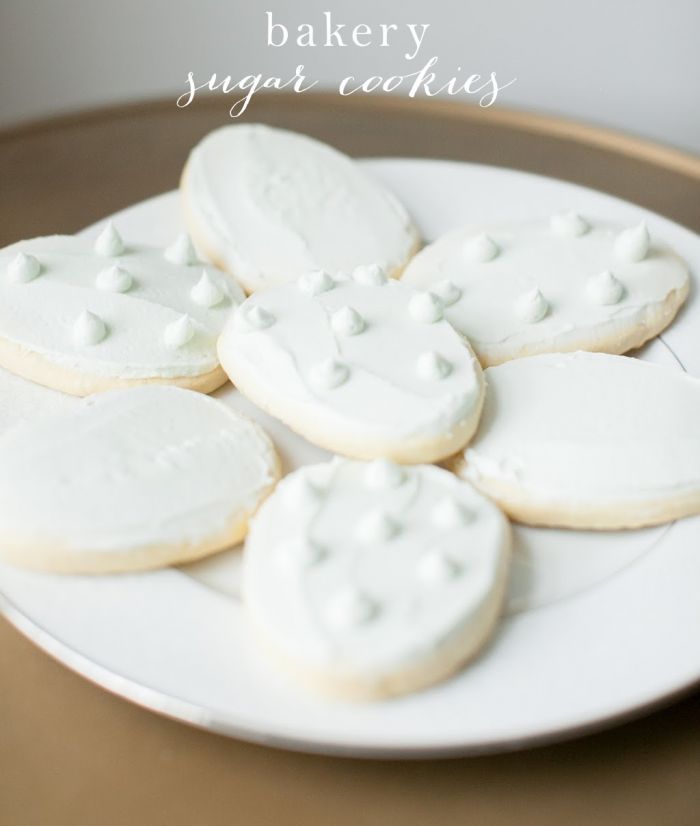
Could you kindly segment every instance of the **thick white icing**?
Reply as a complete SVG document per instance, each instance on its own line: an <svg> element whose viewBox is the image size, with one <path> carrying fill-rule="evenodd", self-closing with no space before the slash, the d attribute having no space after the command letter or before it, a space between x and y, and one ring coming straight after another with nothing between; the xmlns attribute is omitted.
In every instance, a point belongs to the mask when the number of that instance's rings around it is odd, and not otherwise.
<svg viewBox="0 0 700 826"><path fill-rule="evenodd" d="M355 535L358 540L363 543L372 545L381 542L385 542L396 536L400 531L400 525L388 512L381 508L376 508L362 516L355 530Z"/></svg>
<svg viewBox="0 0 700 826"><path fill-rule="evenodd" d="M327 145L300 134L261 125L235 125L218 129L204 138L191 152L183 180L186 214L192 230L215 259L240 280L248 292L293 281L304 273L322 269L332 274L364 264L380 264L392 272L403 267L418 242L418 234L404 208L393 195L368 176L355 162Z"/></svg>
<svg viewBox="0 0 700 826"><path fill-rule="evenodd" d="M190 294L193 301L197 304L203 307L210 308L219 304L224 298L224 292L221 287L216 284L205 268L199 280L192 288Z"/></svg>
<svg viewBox="0 0 700 826"><path fill-rule="evenodd" d="M357 335L365 329L365 322L361 315L352 307L345 306L334 312L331 318L331 324L335 332L342 336L348 336Z"/></svg>
<svg viewBox="0 0 700 826"><path fill-rule="evenodd" d="M24 283L31 281L38 276L41 270L41 265L35 256L20 251L10 263L8 269L8 277L15 282Z"/></svg>
<svg viewBox="0 0 700 826"><path fill-rule="evenodd" d="M490 261L496 257L500 251L498 246L490 236L485 233L481 233L476 235L468 237L464 242L461 249L464 259L469 262L486 262Z"/></svg>
<svg viewBox="0 0 700 826"><path fill-rule="evenodd" d="M166 260L162 248L125 244L110 223L93 244L103 252L94 252L92 241L76 236L54 236L22 241L0 251L0 336L63 367L94 375L119 378L180 377L207 373L217 367L216 340L232 308L245 298L243 292L230 277L203 265L177 265ZM37 261L41 270L30 280L14 278L17 259ZM183 325L182 316L187 314L192 333L189 339L178 333L179 346L171 346L171 330ZM211 305L215 293L221 298Z"/></svg>
<svg viewBox="0 0 700 826"><path fill-rule="evenodd" d="M435 351L430 351L420 355L417 360L416 365L417 372L420 377L427 380L437 380L447 377L451 371L452 366L445 358Z"/></svg>
<svg viewBox="0 0 700 826"><path fill-rule="evenodd" d="M628 357L578 352L573 354L540 355L510 362L486 370L487 396L478 432L466 453L466 476L477 484L483 478L510 483L535 501L565 502L577 506L662 498L700 489L700 381L682 373Z"/></svg>
<svg viewBox="0 0 700 826"><path fill-rule="evenodd" d="M83 310L74 322L73 329L73 338L77 346L94 345L102 341L108 334L107 328L104 322L98 315L87 310Z"/></svg>
<svg viewBox="0 0 700 826"><path fill-rule="evenodd" d="M501 361L524 348L546 344L550 350L584 348L588 340L614 339L636 325L643 326L651 307L660 306L673 290L686 290L689 275L684 262L656 238L650 246L648 232L644 226L629 229L585 221L582 217L568 212L548 221L488 227L485 232L472 227L447 234L425 248L410 262L401 281L439 294L446 279L461 291L460 297L445 307L445 316L470 342L478 355L488 362ZM500 252L487 260L465 255L465 248L483 245L483 237L492 238ZM604 282L598 276L607 270L615 281ZM616 283L622 288L618 297Z"/></svg>
<svg viewBox="0 0 700 826"><path fill-rule="evenodd" d="M550 219L550 227L553 232L560 235L570 237L578 237L589 231L590 226L586 220L580 215L572 211L554 214Z"/></svg>
<svg viewBox="0 0 700 826"><path fill-rule="evenodd" d="M130 273L122 267L115 265L111 265L97 274L95 281L97 288L111 292L123 293L128 291L133 284L133 279Z"/></svg>
<svg viewBox="0 0 700 826"><path fill-rule="evenodd" d="M180 233L172 244L167 247L164 252L164 256L169 262L179 266L190 266L199 262L190 238L186 233Z"/></svg>
<svg viewBox="0 0 700 826"><path fill-rule="evenodd" d="M549 305L539 289L537 287L519 296L515 303L515 310L519 318L524 322L531 324L539 322L546 316L549 310Z"/></svg>
<svg viewBox="0 0 700 826"><path fill-rule="evenodd" d="M414 318L415 300L419 299L421 308L435 309L434 296L424 304L425 296L394 280L375 286L339 276L333 289L311 295L294 284L260 292L247 299L227 324L218 347L224 368L251 395L242 374L250 375L265 398L250 397L284 421L291 405L303 406L308 423L324 430L333 428L341 437L385 439L391 443L400 438L437 438L473 413L482 393L480 369L469 349L447 322ZM336 320L350 306L363 320L362 331L352 336L339 329ZM265 325L251 325L251 316L261 315Z"/></svg>
<svg viewBox="0 0 700 826"><path fill-rule="evenodd" d="M413 318L421 322L430 324L443 319L443 303L438 296L428 291L425 292L419 292L412 297L409 302L408 309Z"/></svg>
<svg viewBox="0 0 700 826"><path fill-rule="evenodd" d="M304 467L283 480L255 517L244 550L243 596L255 622L271 644L299 668L326 675L374 680L408 667L418 666L476 620L482 607L503 580L508 560L508 524L496 507L467 484L438 467L429 465L402 467L403 483L379 488L366 483L379 465L337 459L329 463ZM285 507L287 491L302 476L324 492L312 508L303 512ZM456 501L473 519L455 524L436 526L430 518L435 509L443 500ZM304 554L292 554L291 549L311 543L326 549L319 563L307 566ZM384 526L388 518L397 530L361 532L363 525Z"/></svg>
<svg viewBox="0 0 700 826"><path fill-rule="evenodd" d="M619 234L615 243L615 253L622 261L633 263L639 262L645 258L649 251L651 240L646 224L643 222L635 227L628 228Z"/></svg>
<svg viewBox="0 0 700 826"><path fill-rule="evenodd" d="M191 341L196 332L196 328L189 315L183 314L180 318L172 322L166 326L163 334L166 345L172 349L177 349L184 346Z"/></svg>
<svg viewBox="0 0 700 826"><path fill-rule="evenodd" d="M298 282L300 288L311 295L314 295L334 288L335 283L330 274L322 270L306 273L300 276Z"/></svg>
<svg viewBox="0 0 700 826"><path fill-rule="evenodd" d="M407 475L403 468L390 460L379 458L368 463L365 473L365 481L369 488L393 488L402 484L406 481Z"/></svg>
<svg viewBox="0 0 700 826"><path fill-rule="evenodd" d="M125 248L122 237L110 219L95 240L93 247L95 254L106 257L111 257L120 255L124 252Z"/></svg>
<svg viewBox="0 0 700 826"><path fill-rule="evenodd" d="M589 278L586 286L588 294L592 300L599 304L610 305L618 303L621 299L624 293L624 288L621 282L608 270L604 271Z"/></svg>
<svg viewBox="0 0 700 826"><path fill-rule="evenodd" d="M33 543L59 556L68 550L95 554L155 546L196 544L222 531L239 514L243 516L255 507L265 489L274 481L275 456L270 441L258 426L223 404L200 393L167 386L146 386L95 395L77 403L70 410L13 428L0 438L0 537L27 547Z"/></svg>

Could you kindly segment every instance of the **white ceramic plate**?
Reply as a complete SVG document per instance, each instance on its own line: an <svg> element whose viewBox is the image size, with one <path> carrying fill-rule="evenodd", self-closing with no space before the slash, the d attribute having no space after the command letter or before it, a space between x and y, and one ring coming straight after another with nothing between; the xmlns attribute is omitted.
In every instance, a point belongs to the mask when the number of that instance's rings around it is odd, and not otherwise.
<svg viewBox="0 0 700 826"><path fill-rule="evenodd" d="M635 532L596 533L516 528L517 546L507 615L493 641L475 663L454 678L431 689L395 700L362 705L327 701L305 693L268 666L249 637L238 597L239 551L235 549L194 565L144 574L97 577L51 576L0 566L0 588L8 618L39 645L88 679L149 708L228 735L302 750L382 756L420 756L514 748L589 730L641 711L700 680L700 599L700 517L662 527ZM459 224L545 217L555 211L571 208L594 217L630 223L646 218L652 232L670 243L700 272L700 238L672 222L609 196L555 180L490 167L424 160L369 160L364 166L396 192L413 214L427 240ZM639 355L700 376L700 305L695 291L674 325ZM115 215L118 227L128 239L166 244L181 227L177 193L167 193ZM327 456L254 408L229 386L217 395L261 421L278 445L287 470Z"/></svg>

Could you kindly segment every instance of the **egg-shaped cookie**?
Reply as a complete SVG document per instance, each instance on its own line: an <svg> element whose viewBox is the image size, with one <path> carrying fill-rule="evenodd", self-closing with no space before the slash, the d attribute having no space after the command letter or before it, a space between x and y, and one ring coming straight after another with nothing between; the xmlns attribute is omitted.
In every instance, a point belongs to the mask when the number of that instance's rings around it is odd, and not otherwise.
<svg viewBox="0 0 700 826"><path fill-rule="evenodd" d="M448 677L477 653L490 636L501 612L509 567L510 531L507 520L493 503L447 471L434 466L397 466L382 459L369 463L340 459L303 468L285 478L253 519L243 554L243 598L257 637L276 662L308 686L334 696L356 699L377 699L416 690Z"/></svg>
<svg viewBox="0 0 700 826"><path fill-rule="evenodd" d="M568 212L552 216L550 220L518 224L463 228L446 234L422 250L408 265L402 280L414 287L431 290L443 298L446 317L469 341L483 366L493 366L514 358L541 353L583 350L620 354L636 348L663 330L672 320L689 292L689 271L681 258L642 224L629 227L616 226Z"/></svg>
<svg viewBox="0 0 700 826"><path fill-rule="evenodd" d="M700 381L682 372L624 356L579 352L572 354L547 354L515 360L486 370L487 395L478 432L466 452L452 463L457 472L491 497L513 518L529 524L587 529L616 529L658 524L700 512Z"/></svg>
<svg viewBox="0 0 700 826"><path fill-rule="evenodd" d="M187 226L195 241L218 266L234 275L249 293L293 281L304 272L319 268L334 272L364 264L379 263L392 275L398 275L419 245L419 235L409 215L398 199L350 158L331 147L302 134L258 124L224 126L210 133L192 150L182 176L181 189Z"/></svg>
<svg viewBox="0 0 700 826"><path fill-rule="evenodd" d="M483 398L483 373L469 346L444 319L441 299L430 293L418 292L387 276L377 267L356 268L352 277L336 276L320 271L305 274L296 283L260 292L248 298L230 318L219 341L219 359L230 378L244 395L310 441L335 453L366 459L385 457L408 463L436 461L463 448L476 428Z"/></svg>
<svg viewBox="0 0 700 826"><path fill-rule="evenodd" d="M241 289L229 276L198 260L189 238L183 235L166 248L129 243L110 222L94 240L76 236L50 236L21 241L0 251L0 365L13 373L62 392L82 396L101 391L145 383L173 384L208 393L227 381L216 354L216 341L232 308L245 298Z"/></svg>
<svg viewBox="0 0 700 826"><path fill-rule="evenodd" d="M276 451L263 429L223 403L202 394L176 387L146 386L102 393L83 399L68 411L16 426L0 437L0 560L46 571L81 573L103 573L154 568L196 559L230 546L243 539L249 519L280 476Z"/></svg>

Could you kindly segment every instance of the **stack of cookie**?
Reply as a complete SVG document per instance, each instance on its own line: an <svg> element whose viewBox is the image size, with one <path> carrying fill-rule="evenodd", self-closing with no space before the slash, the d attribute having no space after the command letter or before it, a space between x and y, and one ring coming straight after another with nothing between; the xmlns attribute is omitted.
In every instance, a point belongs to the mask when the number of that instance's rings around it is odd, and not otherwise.
<svg viewBox="0 0 700 826"><path fill-rule="evenodd" d="M138 570L192 560L245 540L243 594L257 640L302 681L338 697L379 698L414 690L446 677L479 652L497 623L507 583L511 540L508 517L529 524L573 528L626 528L658 523L700 512L700 381L623 355L656 335L670 323L689 292L689 274L683 261L642 225L626 229L567 212L540 223L465 228L445 235L419 252L419 234L402 204L347 157L307 137L262 126L230 126L210 134L191 152L180 186L189 231L164 249L128 243L110 223L95 240L57 236L24 241L0 251L0 439L0 556L10 562L56 572L94 573ZM275 446L259 426L207 395L228 380L252 403L312 443L337 454L331 461L301 468L282 478ZM20 383L42 412L12 402Z"/></svg>

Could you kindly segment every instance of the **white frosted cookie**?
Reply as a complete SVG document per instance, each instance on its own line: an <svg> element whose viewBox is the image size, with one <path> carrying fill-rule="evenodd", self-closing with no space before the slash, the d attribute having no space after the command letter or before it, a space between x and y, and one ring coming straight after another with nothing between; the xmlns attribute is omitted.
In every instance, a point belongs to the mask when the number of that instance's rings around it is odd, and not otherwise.
<svg viewBox="0 0 700 826"><path fill-rule="evenodd" d="M531 524L577 528L612 529L657 524L700 512L700 381L682 373L628 357L580 352L533 356L486 370L487 392L480 428L465 455L455 461L454 469L497 502L512 518Z"/></svg>
<svg viewBox="0 0 700 826"><path fill-rule="evenodd" d="M353 160L329 146L304 135L260 124L227 126L211 132L192 150L182 176L181 186L187 223L192 236L213 262L236 277L248 293L286 283L317 267L334 273L363 264L380 263L391 275L398 275L419 245L419 235L406 211L393 194L365 173Z"/></svg>
<svg viewBox="0 0 700 826"><path fill-rule="evenodd" d="M143 383L176 384L209 393L227 381L216 355L216 340L231 309L245 297L233 279L198 260L187 236L182 236L166 249L125 242L110 222L95 241L76 236L51 236L22 241L0 250L0 365L16 374L66 393L81 395Z"/></svg>
<svg viewBox="0 0 700 826"><path fill-rule="evenodd" d="M230 318L219 341L219 357L226 372L245 396L315 444L337 453L365 459L384 456L402 462L437 461L464 447L476 428L483 398L483 377L478 362L467 344L442 317L442 303L432 294L418 292L386 276L376 266L356 268L352 277L332 277L321 271L305 274L296 283L258 293L247 299Z"/></svg>
<svg viewBox="0 0 700 826"><path fill-rule="evenodd" d="M644 223L626 229L584 219L573 213L556 214L547 222L462 229L447 234L423 249L408 265L402 280L413 286L434 291L445 299L447 319L468 339L483 366L492 366L511 359L538 353L583 350L622 353L640 346L668 326L688 294L689 278L686 264L668 247L655 238L651 239Z"/></svg>
<svg viewBox="0 0 700 826"><path fill-rule="evenodd" d="M146 569L199 558L240 541L246 533L248 520L279 477L278 459L272 444L260 427L220 402L199 393L169 386L145 386L99 394L81 401L74 410L18 426L0 437L0 559L17 565L57 572L100 573Z"/></svg>
<svg viewBox="0 0 700 826"><path fill-rule="evenodd" d="M509 567L510 533L508 522L494 504L449 472L431 465L404 467L382 460L367 463L337 458L331 462L305 467L284 478L253 519L243 555L243 600L261 641L276 659L303 682L332 695L357 699L379 698L412 691L446 678L475 654L487 640L500 614Z"/></svg>

